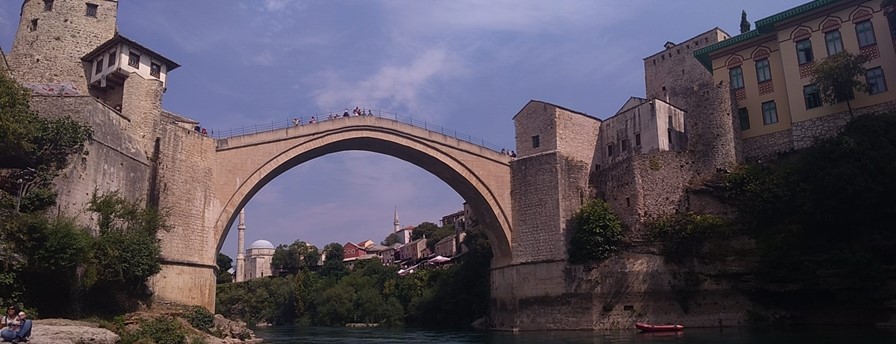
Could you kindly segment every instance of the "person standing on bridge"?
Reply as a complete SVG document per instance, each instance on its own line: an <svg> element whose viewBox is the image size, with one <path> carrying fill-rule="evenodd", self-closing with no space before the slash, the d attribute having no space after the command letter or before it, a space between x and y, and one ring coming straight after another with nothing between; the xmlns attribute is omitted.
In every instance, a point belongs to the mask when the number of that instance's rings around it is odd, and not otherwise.
<svg viewBox="0 0 896 344"><path fill-rule="evenodd" d="M349 117L349 113L347 109L346 108L342 116L345 117Z"/></svg>
<svg viewBox="0 0 896 344"><path fill-rule="evenodd" d="M315 116L311 116L310 121L309 119L309 124L311 124L316 123L316 119Z"/></svg>

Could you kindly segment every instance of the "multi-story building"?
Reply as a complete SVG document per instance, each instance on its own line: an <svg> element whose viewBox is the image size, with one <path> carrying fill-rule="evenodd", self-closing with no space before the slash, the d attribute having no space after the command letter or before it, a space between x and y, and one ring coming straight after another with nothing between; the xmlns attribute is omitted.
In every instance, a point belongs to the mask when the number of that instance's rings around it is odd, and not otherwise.
<svg viewBox="0 0 896 344"><path fill-rule="evenodd" d="M826 57L842 51L868 56L864 80L869 87L866 93L856 93L850 104L859 114L893 106L896 99L896 52L894 45L893 24L884 13L893 9L883 8L881 0L816 0L756 21L755 29L697 50L693 54L712 74L715 82L726 82L731 86L732 100L739 122L744 155L748 158L759 158L778 152L808 147L818 138L834 135L849 118L846 101L830 105L822 104L818 88L813 82L812 68Z"/></svg>

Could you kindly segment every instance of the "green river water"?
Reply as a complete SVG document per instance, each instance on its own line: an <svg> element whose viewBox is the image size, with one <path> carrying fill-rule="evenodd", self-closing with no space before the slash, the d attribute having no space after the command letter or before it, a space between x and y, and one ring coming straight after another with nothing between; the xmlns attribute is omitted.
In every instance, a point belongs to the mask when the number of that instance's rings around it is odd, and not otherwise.
<svg viewBox="0 0 896 344"><path fill-rule="evenodd" d="M589 332L466 332L411 329L367 329L304 327L285 326L258 329L255 333L267 343L455 343L536 344L559 343L577 344L582 343L596 344L607 343L671 343L694 344L698 343L773 344L784 344L867 343L896 344L896 328L859 328L853 327L770 329L733 328L715 329L687 329L678 333L640 333L634 329L630 330Z"/></svg>

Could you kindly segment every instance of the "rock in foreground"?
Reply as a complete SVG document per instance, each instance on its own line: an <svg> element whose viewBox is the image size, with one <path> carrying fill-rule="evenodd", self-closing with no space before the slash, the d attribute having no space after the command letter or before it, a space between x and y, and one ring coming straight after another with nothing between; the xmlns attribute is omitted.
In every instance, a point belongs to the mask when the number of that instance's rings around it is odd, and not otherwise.
<svg viewBox="0 0 896 344"><path fill-rule="evenodd" d="M63 319L42 319L33 321L32 333L30 339L30 343L47 344L72 344L81 343L104 344L113 344L119 341L119 336L110 330L99 328L97 324Z"/></svg>

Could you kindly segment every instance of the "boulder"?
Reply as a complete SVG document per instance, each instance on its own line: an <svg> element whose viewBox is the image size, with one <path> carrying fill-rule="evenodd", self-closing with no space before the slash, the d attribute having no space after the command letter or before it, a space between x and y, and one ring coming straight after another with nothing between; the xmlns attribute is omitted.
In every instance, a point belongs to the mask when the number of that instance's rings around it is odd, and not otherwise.
<svg viewBox="0 0 896 344"><path fill-rule="evenodd" d="M112 344L117 343L120 339L118 335L107 329L99 328L97 324L63 319L42 319L40 320L34 320L30 340L31 343L49 344L74 344L79 343Z"/></svg>

